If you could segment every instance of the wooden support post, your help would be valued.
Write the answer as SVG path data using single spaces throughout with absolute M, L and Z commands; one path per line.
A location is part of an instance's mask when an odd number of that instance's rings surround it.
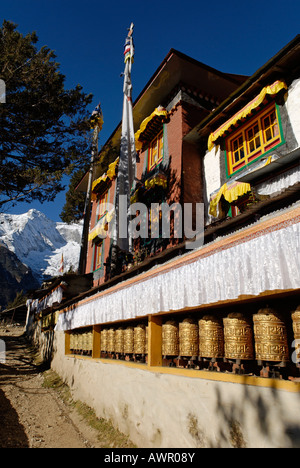
M 148 367 L 155 366 L 162 366 L 162 318 L 158 316 L 149 316 L 148 329 Z
M 92 357 L 95 358 L 100 358 L 101 356 L 101 325 L 97 325 L 93 326 L 93 346 Z
M 65 334 L 65 355 L 71 354 L 70 345 L 70 331 L 66 331 Z

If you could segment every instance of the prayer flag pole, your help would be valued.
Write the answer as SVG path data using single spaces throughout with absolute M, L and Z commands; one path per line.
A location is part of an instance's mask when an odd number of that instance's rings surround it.
M 134 25 L 132 22 L 125 42 L 124 53 L 125 70 L 124 68 L 123 103 L 122 128 L 120 150 L 120 155 L 117 181 L 116 204 L 116 243 L 121 250 L 128 252 L 132 250 L 132 241 L 129 230 L 129 223 L 128 212 L 130 205 L 130 192 L 135 179 L 136 159 L 136 152 L 133 120 L 132 97 L 131 71 L 134 58 L 133 31 Z
M 96 158 L 98 154 L 98 142 L 99 132 L 101 131 L 103 123 L 103 116 L 100 103 L 93 112 L 90 118 L 90 124 L 93 131 L 93 140 L 92 145 L 91 160 L 88 179 L 88 184 L 85 203 L 84 214 L 84 222 L 81 243 L 80 257 L 79 262 L 78 273 L 84 275 L 86 268 L 86 263 L 88 240 L 89 229 L 91 210 L 91 202 L 92 186 L 94 171 L 94 166 Z

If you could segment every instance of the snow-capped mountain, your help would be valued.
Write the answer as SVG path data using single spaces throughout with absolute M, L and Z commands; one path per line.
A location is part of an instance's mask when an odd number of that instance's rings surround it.
M 71 269 L 76 272 L 78 266 L 82 229 L 82 224 L 68 224 L 60 222 L 56 223 L 37 210 L 32 209 L 22 215 L 0 214 L 0 243 L 6 247 L 17 256 L 20 261 L 31 269 L 35 277 L 41 282 L 45 277 L 58 275 L 61 264 L 62 256 L 64 261 L 64 271 L 67 272 Z

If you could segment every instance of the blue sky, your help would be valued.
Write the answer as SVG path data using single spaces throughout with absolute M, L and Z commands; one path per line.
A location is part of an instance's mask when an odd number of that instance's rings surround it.
M 24 34 L 35 30 L 39 38 L 39 46 L 45 45 L 54 50 L 61 65 L 61 72 L 66 75 L 66 87 L 71 88 L 81 83 L 85 92 L 95 95 L 91 111 L 101 101 L 104 118 L 104 124 L 99 143 L 104 144 L 122 118 L 122 92 L 123 82 L 120 75 L 123 71 L 123 46 L 130 23 L 134 22 L 135 61 L 132 74 L 134 100 L 172 47 L 200 61 L 225 72 L 251 75 L 299 33 L 300 0 L 258 0 L 244 1 L 160 0 L 145 1 L 93 0 L 1 0 L 0 23 L 5 19 L 18 23 L 18 30 Z M 41 205 L 37 203 L 33 205 L 21 204 L 9 211 L 12 213 L 22 213 L 33 207 L 39 209 L 52 219 L 58 222 L 65 195 L 61 194 L 54 202 Z

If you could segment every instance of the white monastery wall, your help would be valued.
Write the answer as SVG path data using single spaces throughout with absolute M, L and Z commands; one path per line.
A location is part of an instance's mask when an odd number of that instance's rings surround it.
M 220 162 L 221 152 L 219 146 L 214 146 L 212 150 L 207 152 L 204 157 L 203 165 L 204 169 L 204 185 L 206 204 L 207 204 L 206 208 L 206 212 L 208 212 L 208 207 L 211 194 L 215 191 L 220 188 L 221 184 L 221 177 Z
M 287 97 L 286 106 L 293 131 L 299 146 L 300 146 L 300 115 L 299 111 L 300 99 L 300 79 L 298 79 L 293 81 L 293 82 L 289 88 Z
M 300 406 L 299 394 L 272 387 L 262 387 L 208 379 L 203 379 L 165 373 L 159 368 L 153 371 L 143 370 L 142 366 L 121 364 L 111 361 L 107 363 L 97 359 L 79 358 L 64 355 L 64 332 L 56 332 L 55 353 L 51 366 L 71 388 L 74 398 L 82 401 L 94 408 L 98 417 L 110 419 L 117 428 L 130 436 L 131 440 L 139 447 L 148 448 L 179 448 L 228 447 L 245 446 L 250 448 L 259 447 L 271 448 L 300 446 L 299 422 Z

